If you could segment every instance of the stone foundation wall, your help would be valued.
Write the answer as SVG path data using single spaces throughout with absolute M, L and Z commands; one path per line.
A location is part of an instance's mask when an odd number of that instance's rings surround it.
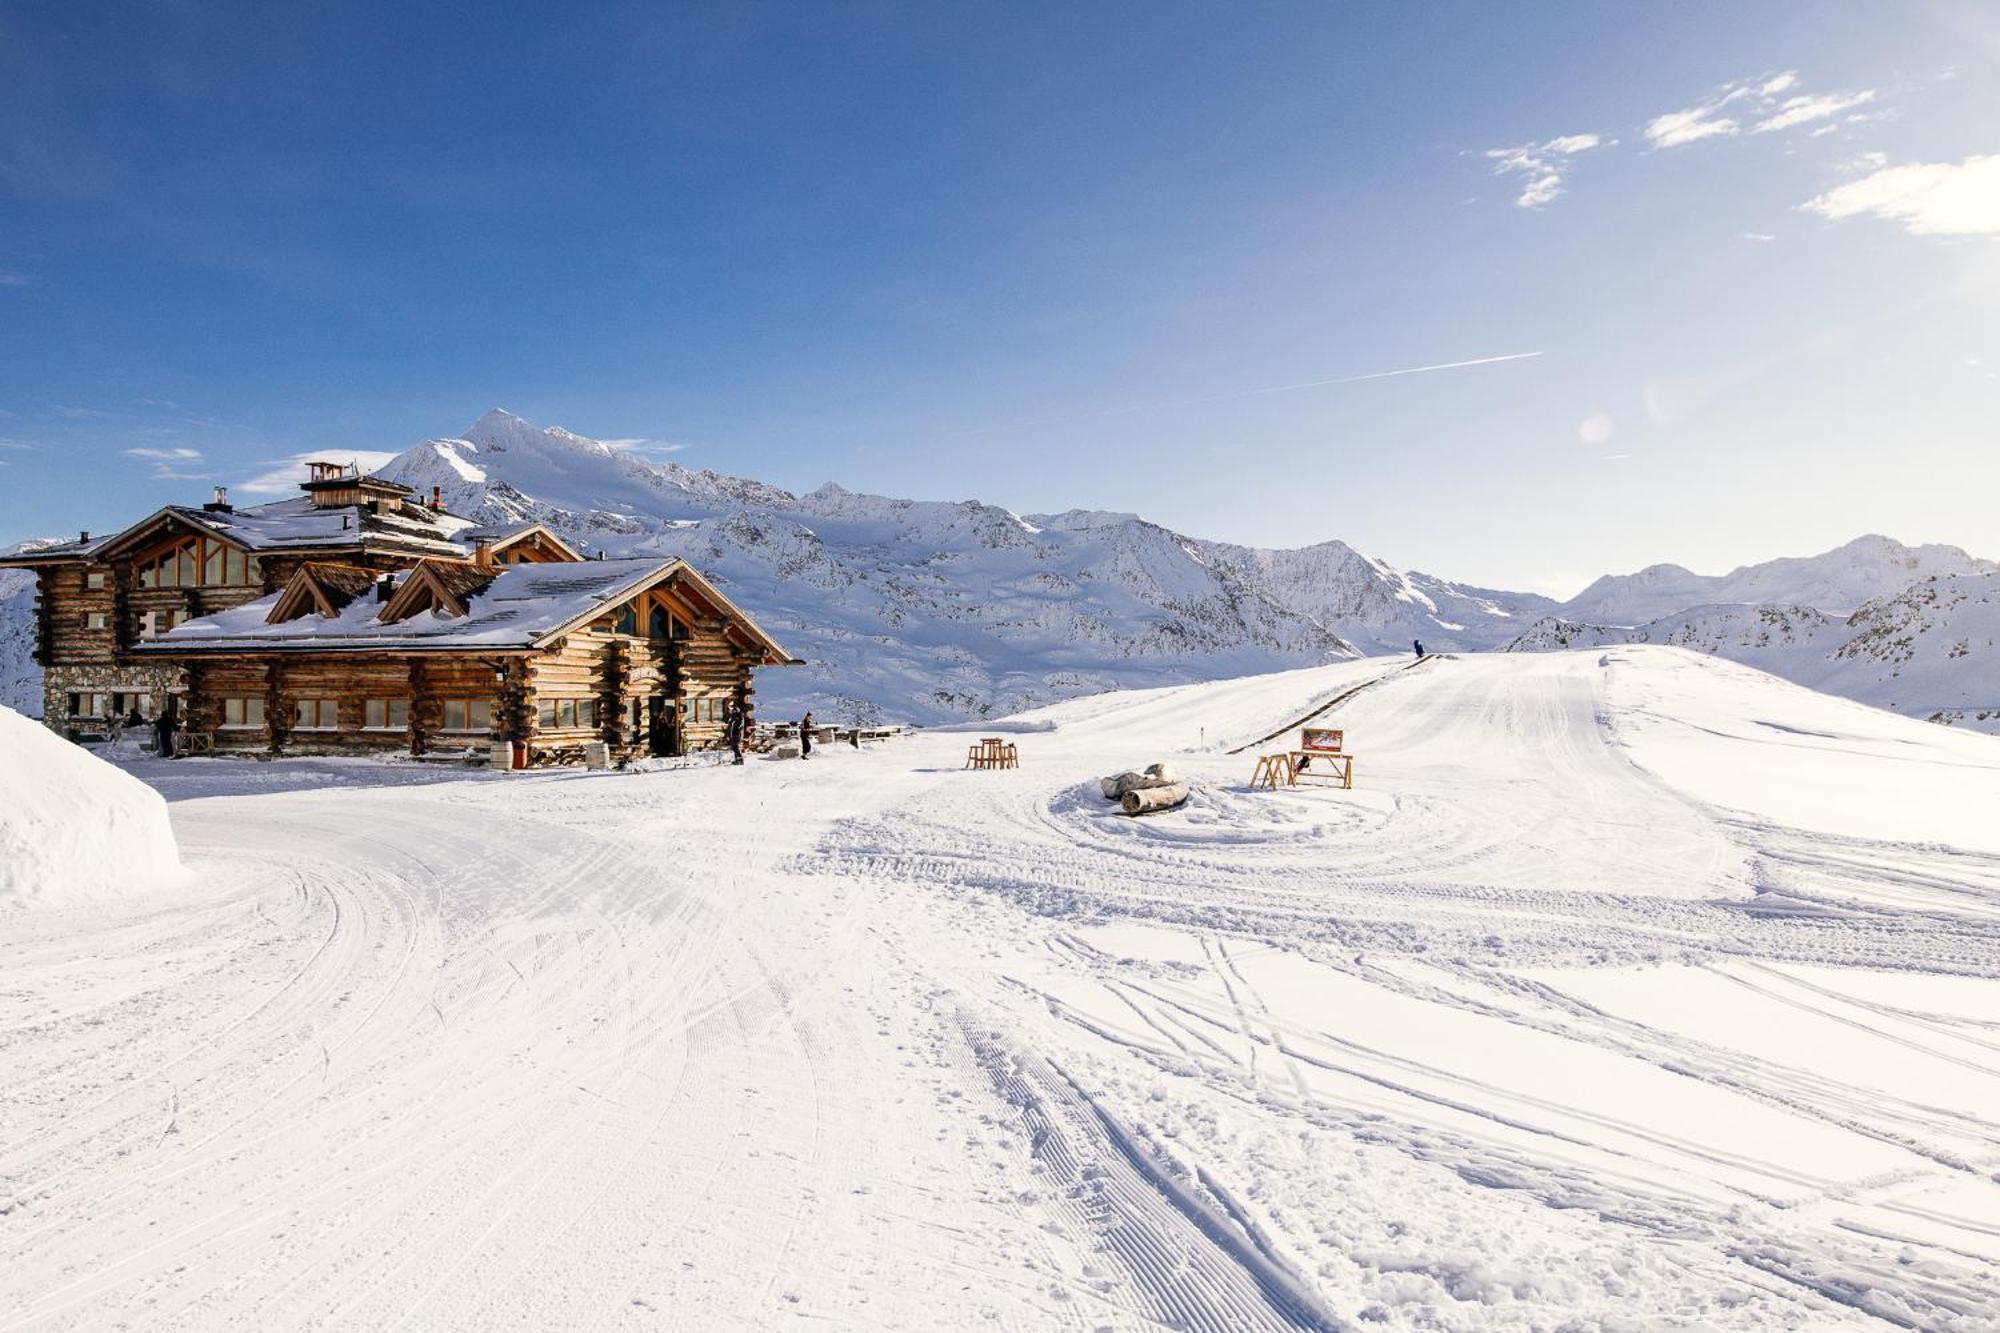
M 178 666 L 146 662 L 134 663 L 96 663 L 81 665 L 51 665 L 44 669 L 44 724 L 53 731 L 66 734 L 71 728 L 67 697 L 70 693 L 107 693 L 143 691 L 152 695 L 149 717 L 158 713 L 169 693 L 186 689 L 185 672 Z

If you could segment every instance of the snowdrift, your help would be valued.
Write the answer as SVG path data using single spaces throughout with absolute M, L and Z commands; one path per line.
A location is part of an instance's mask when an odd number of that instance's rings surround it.
M 149 787 L 11 710 L 0 706 L 0 911 L 56 907 L 80 900 L 134 893 L 175 883 L 183 874 L 163 798 Z

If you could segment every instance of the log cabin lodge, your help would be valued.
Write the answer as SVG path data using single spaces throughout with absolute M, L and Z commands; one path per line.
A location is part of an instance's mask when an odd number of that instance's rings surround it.
M 410 488 L 328 461 L 309 464 L 302 495 L 238 511 L 221 490 L 202 507 L 167 506 L 117 534 L 54 544 L 0 559 L 0 566 L 33 569 L 38 577 L 36 658 L 44 670 L 44 724 L 75 738 L 136 712 L 149 720 L 165 709 L 179 721 L 188 753 L 495 753 L 511 767 L 575 760 L 589 742 L 604 741 L 612 760 L 721 747 L 730 704 L 753 714 L 755 669 L 795 660 L 698 572 L 677 557 L 586 559 L 542 524 L 481 525 L 414 497 Z

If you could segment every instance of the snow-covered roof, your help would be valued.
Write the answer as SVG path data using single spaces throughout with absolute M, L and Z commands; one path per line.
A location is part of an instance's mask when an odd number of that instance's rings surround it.
M 309 614 L 272 625 L 267 619 L 280 593 L 186 622 L 150 640 L 132 646 L 134 652 L 169 656 L 280 651 L 519 651 L 537 648 L 650 586 L 679 576 L 733 620 L 777 661 L 789 661 L 789 655 L 681 559 L 657 557 L 502 565 L 466 580 L 463 617 L 424 611 L 387 624 L 379 618 L 387 603 L 375 597 L 356 597 L 332 617 Z M 432 567 L 470 574 L 472 566 L 439 563 Z
M 162 525 L 177 523 L 260 555 L 292 551 L 375 549 L 415 555 L 463 556 L 471 547 L 460 535 L 474 525 L 458 515 L 407 504 L 394 509 L 352 505 L 322 508 L 303 495 L 258 506 L 236 509 L 168 505 L 115 534 L 46 546 L 7 559 L 6 564 L 29 565 L 107 556 L 126 543 L 152 533 Z
M 482 542 L 498 551 L 532 536 L 538 536 L 576 559 L 582 559 L 582 553 L 541 521 L 513 521 L 501 523 L 472 524 L 457 530 L 453 535 L 454 540 L 465 546 L 473 546 Z

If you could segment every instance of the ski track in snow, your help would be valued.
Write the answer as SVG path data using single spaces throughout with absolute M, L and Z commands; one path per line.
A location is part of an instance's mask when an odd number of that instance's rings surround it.
M 1007 1328 L 1014 1329 L 2000 1329 L 2000 852 L 1981 840 L 2000 788 L 2000 743 L 1868 713 L 1668 649 L 1336 665 L 1332 668 L 1083 699 L 1019 718 L 1020 771 L 963 772 L 964 735 L 929 735 L 868 752 L 641 775 L 472 775 L 454 781 L 396 766 L 154 764 L 197 884 L 173 895 L 0 920 L 0 1329 Z M 1250 794 L 1239 745 L 1345 695 L 1331 716 L 1360 753 L 1357 789 Z M 1803 828 L 1793 809 L 1824 781 L 1893 807 L 1913 754 L 1964 800 L 1964 839 L 1926 838 L 1828 796 Z M 1198 792 L 1181 811 L 1129 821 L 1097 797 L 1094 776 L 1165 757 L 1191 773 Z M 1762 805 L 1721 777 L 1745 763 L 1790 763 L 1794 779 Z

